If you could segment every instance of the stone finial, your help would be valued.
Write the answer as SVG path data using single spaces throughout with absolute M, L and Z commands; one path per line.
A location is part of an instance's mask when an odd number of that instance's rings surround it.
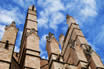
M 16 29 L 16 25 L 15 21 L 11 21 L 13 22 L 9 25 L 6 25 L 5 30 L 6 30 L 11 27 L 15 27 Z M 18 29 L 17 28 L 17 30 L 18 30 Z
M 33 11 L 36 10 L 35 6 L 33 5 L 28 8 Z
M 71 16 L 67 15 L 66 20 L 67 18 L 67 23 L 70 27 L 71 23 L 76 23 L 75 19 Z
M 50 39 L 54 37 L 54 34 L 50 32 L 49 33 L 47 37 L 46 35 L 46 39 L 50 41 Z
M 15 26 L 16 28 L 16 24 L 15 21 L 11 21 L 13 22 L 9 25 L 11 26 Z
M 12 21 L 12 24 L 15 24 L 15 21 Z

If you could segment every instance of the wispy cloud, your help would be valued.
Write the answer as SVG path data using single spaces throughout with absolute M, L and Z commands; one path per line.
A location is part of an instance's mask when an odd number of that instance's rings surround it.
M 76 19 L 78 24 L 80 24 L 80 26 L 83 26 L 83 22 L 84 24 L 87 19 L 88 22 L 89 18 L 90 17 L 93 21 L 93 17 L 94 18 L 98 15 L 96 3 L 96 0 L 72 0 L 74 1 L 70 0 L 72 1 L 68 1 L 66 5 L 65 4 L 66 8 L 66 9 L 70 15 L 70 12 L 72 16 Z
M 19 8 L 15 7 L 16 8 L 12 8 L 11 10 L 4 9 L 2 8 L 0 8 L 0 22 L 7 25 L 11 23 L 13 21 L 14 21 L 19 24 L 23 23 L 21 21 L 24 17 L 24 15 L 20 12 Z
M 41 50 L 44 48 L 45 50 L 46 44 L 46 36 L 49 34 L 45 34 L 41 37 L 40 41 L 40 45 L 41 47 L 40 48 L 43 48 L 39 50 L 43 51 Z
M 38 0 L 38 2 L 37 2 L 39 6 L 44 10 L 40 11 L 40 16 L 38 20 L 39 22 L 39 27 L 43 27 L 49 29 L 47 28 L 51 28 L 55 30 L 56 31 L 57 31 L 58 25 L 62 23 L 65 19 L 67 13 L 74 13 L 72 14 L 79 24 L 80 22 L 80 25 L 84 25 L 82 23 L 89 17 L 96 17 L 97 13 L 98 15 L 96 7 L 96 1 L 94 0 L 78 0 L 70 1 L 62 0 L 64 1 L 58 0 L 53 0 L 55 1 L 51 0 Z M 62 12 L 61 12 L 59 11 L 64 11 Z M 64 12 L 65 12 L 66 13 L 62 13 Z
M 41 8 L 45 8 L 40 12 L 40 18 L 38 20 L 39 21 L 39 24 L 38 25 L 39 25 L 39 27 L 51 28 L 55 30 L 57 30 L 57 28 L 58 26 L 56 26 L 64 21 L 65 17 L 64 17 L 64 14 L 59 11 L 64 11 L 65 8 L 64 8 L 64 5 L 62 4 L 61 0 L 47 0 L 43 2 L 42 0 L 38 0 L 38 5 L 41 6 Z M 45 21 L 45 20 L 47 20 Z M 41 5 L 42 5 L 42 6 Z M 56 5 L 57 5 L 57 6 Z M 43 22 L 42 22 L 43 21 Z M 42 24 L 41 24 L 42 23 Z
M 36 0 L 12 0 L 21 7 L 23 8 L 27 8 L 31 5 L 35 3 Z
M 45 34 L 41 37 L 40 42 L 40 48 L 41 54 L 39 55 L 43 58 L 47 59 L 47 55 L 46 46 L 46 36 L 49 34 Z
M 101 28 L 94 41 L 94 44 L 100 44 L 98 43 L 103 44 L 104 44 L 104 42 L 101 40 L 104 40 L 104 25 L 102 25 Z
M 4 25 L 0 25 L 0 41 L 3 36 L 5 26 Z
M 96 2 L 95 0 L 82 0 L 82 4 L 83 3 L 85 7 L 82 9 L 81 10 L 81 14 L 85 17 L 92 16 L 96 16 L 97 15 Z

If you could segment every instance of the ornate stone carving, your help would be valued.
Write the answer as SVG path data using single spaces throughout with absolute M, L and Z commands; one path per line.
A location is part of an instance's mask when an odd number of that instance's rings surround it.
M 18 30 L 16 27 L 15 21 L 11 21 L 13 22 L 9 25 L 6 25 L 5 30 L 9 29 L 10 27 L 14 27 L 17 32 Z
M 84 53 L 89 56 L 90 56 L 93 50 L 92 49 L 90 45 L 85 45 L 86 49 L 84 49 Z
M 70 39 L 69 42 L 71 44 L 70 48 L 74 49 L 75 45 L 74 47 L 75 44 L 75 40 Z
M 38 32 L 33 28 L 29 31 L 31 32 L 27 32 L 26 35 L 27 37 L 33 33 L 34 33 Z
M 50 39 L 54 37 L 54 33 L 53 35 L 50 31 L 47 37 L 46 35 L 46 39 L 49 41 L 52 40 Z

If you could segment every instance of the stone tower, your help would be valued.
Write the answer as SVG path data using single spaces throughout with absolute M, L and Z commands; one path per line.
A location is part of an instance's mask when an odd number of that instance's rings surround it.
M 40 55 L 39 42 L 39 38 L 37 32 L 38 32 L 37 29 L 37 21 L 36 8 L 34 6 L 30 6 L 27 13 L 26 22 L 24 27 L 23 38 L 22 36 L 21 46 L 20 53 L 19 62 L 21 66 L 22 69 L 40 69 Z
M 7 69 L 11 68 L 11 64 L 12 60 L 11 62 L 12 58 L 15 45 L 16 38 L 18 30 L 16 27 L 14 20 L 11 25 L 10 23 L 10 25 L 5 27 L 5 31 L 2 39 L 0 42 L 0 69 Z

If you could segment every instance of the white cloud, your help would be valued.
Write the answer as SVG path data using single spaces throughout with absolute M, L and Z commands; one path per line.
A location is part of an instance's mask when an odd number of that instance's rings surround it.
M 46 59 L 45 56 L 43 56 L 40 58 Z
M 65 9 L 63 4 L 62 4 L 61 0 L 44 0 L 46 1 L 42 0 L 38 0 L 38 5 L 39 5 L 44 8 L 48 8 L 46 9 L 50 12 L 55 12 L 60 10 L 64 10 Z
M 14 2 L 23 8 L 28 8 L 29 6 L 34 4 L 35 2 L 35 0 L 13 0 Z
M 48 28 L 48 18 L 44 17 L 42 17 L 38 19 L 38 27 L 41 27 Z
M 104 24 L 103 26 L 102 24 L 101 29 L 97 35 L 96 36 L 95 41 L 94 39 L 94 44 L 104 44 L 104 42 L 101 40 L 104 40 Z
M 10 9 L 12 10 L 8 10 L 1 8 L 0 9 L 0 22 L 7 25 L 11 23 L 13 21 L 14 21 L 19 24 L 23 23 L 21 21 L 24 17 L 22 13 L 20 12 L 19 8 L 15 7 L 15 8 Z
M 64 5 L 63 1 L 59 0 L 38 0 L 38 2 L 37 2 L 40 7 L 44 9 L 40 12 L 40 16 L 38 22 L 39 22 L 38 26 L 39 24 L 39 27 L 50 28 L 55 29 L 53 30 L 57 31 L 58 25 L 59 24 L 65 20 L 66 15 L 65 15 L 61 12 L 59 11 L 67 11 L 68 14 L 71 10 L 74 14 L 77 14 L 73 17 L 76 18 L 79 23 L 82 23 L 84 21 L 89 17 L 95 17 L 97 15 L 96 2 L 95 0 L 75 0 L 71 2 L 69 1 Z M 81 25 L 83 24 L 79 24 Z
M 96 9 L 96 1 L 94 0 L 82 0 L 82 2 L 88 6 L 93 9 Z
M 50 28 L 54 29 L 56 31 L 58 26 L 57 25 L 64 21 L 65 17 L 64 16 L 60 11 L 64 11 L 65 8 L 62 2 L 60 1 L 62 0 L 45 0 L 47 1 L 38 0 L 38 5 L 42 7 L 43 9 L 44 7 L 44 10 L 40 12 L 40 18 L 38 19 L 39 25 L 38 23 L 39 27 Z
M 65 16 L 61 13 L 59 12 L 54 13 L 51 17 L 51 21 L 53 22 L 50 23 L 50 27 L 55 30 L 57 30 L 57 25 L 61 23 L 65 20 Z
M 5 26 L 4 25 L 0 25 L 0 41 L 2 39 L 4 32 L 5 28 L 4 30 Z
M 98 13 L 94 10 L 89 8 L 85 8 L 81 10 L 81 14 L 86 17 L 91 16 L 96 16 L 97 14 Z
M 80 23 L 84 23 L 82 22 L 87 21 L 85 20 L 89 17 L 96 17 L 98 13 L 97 11 L 96 0 L 74 0 L 74 1 L 67 3 L 66 8 L 66 10 L 73 13 L 74 14 L 74 18 L 76 18 L 79 22 Z
M 19 52 L 20 48 L 17 46 L 16 45 L 14 51 L 17 52 Z
M 11 17 L 5 14 L 0 14 L 0 22 L 7 23 L 7 24 L 12 22 L 13 20 Z
M 43 55 L 47 55 L 47 53 L 45 49 L 46 49 L 46 36 L 49 34 L 45 34 L 41 37 L 40 42 L 40 52 L 41 50 L 40 56 L 44 58 L 45 56 Z
M 45 34 L 45 36 L 44 34 L 40 40 L 40 45 L 44 46 L 43 45 L 43 43 L 45 47 L 46 41 L 46 36 L 48 36 L 48 34 Z
M 86 17 L 91 16 L 96 16 L 97 14 L 96 5 L 96 1 L 94 0 L 82 0 L 82 4 L 83 2 L 85 6 L 82 10 L 81 8 L 81 14 Z

